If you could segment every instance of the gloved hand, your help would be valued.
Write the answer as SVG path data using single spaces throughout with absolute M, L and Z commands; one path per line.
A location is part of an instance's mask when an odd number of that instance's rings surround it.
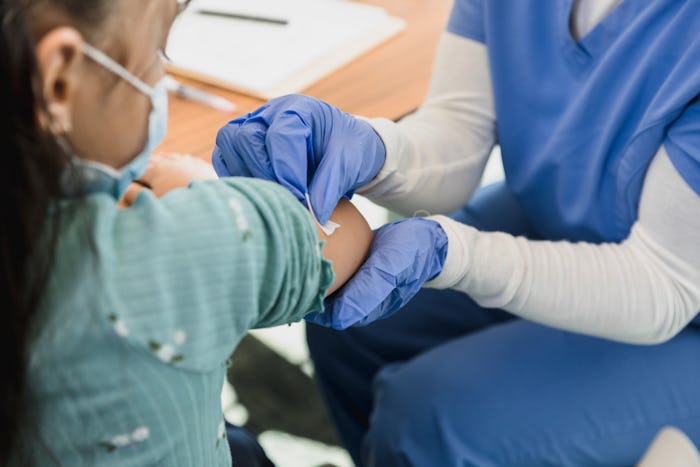
M 413 218 L 386 225 L 376 231 L 368 258 L 353 277 L 338 291 L 325 300 L 325 311 L 309 313 L 305 319 L 316 324 L 341 330 L 352 326 L 369 324 L 374 321 L 389 316 L 405 305 L 420 289 L 425 282 L 434 278 L 442 271 L 448 248 L 448 239 L 440 224 L 432 220 L 421 218 Z
M 289 190 L 302 202 L 309 193 L 312 207 L 320 223 L 326 222 L 342 196 L 352 197 L 354 190 L 372 180 L 384 164 L 386 152 L 383 143 L 378 135 L 369 124 L 317 99 L 301 95 L 291 95 L 271 100 L 254 112 L 230 122 L 220 129 L 212 159 L 215 170 L 219 176 L 243 176 L 260 178 L 278 182 Z

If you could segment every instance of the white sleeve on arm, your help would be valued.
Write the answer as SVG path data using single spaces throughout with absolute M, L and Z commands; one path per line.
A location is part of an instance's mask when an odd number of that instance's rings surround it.
M 385 143 L 387 154 L 386 162 L 377 177 L 357 192 L 397 212 L 409 214 L 422 210 L 437 214 L 451 212 L 464 205 L 478 185 L 489 155 L 495 141 L 495 114 L 493 93 L 486 46 L 478 42 L 447 32 L 443 36 L 437 51 L 431 84 L 427 98 L 418 110 L 397 123 L 384 119 L 367 119 Z
M 663 342 L 673 337 L 689 323 L 700 309 L 700 197 L 688 186 L 672 164 L 665 150 L 661 148 L 650 166 L 644 183 L 638 219 L 628 239 L 619 244 L 595 244 L 562 242 L 532 241 L 500 233 L 484 233 L 441 216 L 435 217 L 445 229 L 449 239 L 448 256 L 443 273 L 425 286 L 439 288 L 454 288 L 467 293 L 482 306 L 504 309 L 524 318 L 561 329 L 631 343 L 650 344 Z

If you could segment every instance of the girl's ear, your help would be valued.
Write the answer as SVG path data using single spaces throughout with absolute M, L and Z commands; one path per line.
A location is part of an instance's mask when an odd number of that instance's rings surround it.
M 79 84 L 79 66 L 83 59 L 82 46 L 83 39 L 81 35 L 76 29 L 69 27 L 58 27 L 48 32 L 38 43 L 36 48 L 37 60 L 42 82 L 42 91 L 48 114 L 39 111 L 39 124 L 56 135 L 68 133 L 72 130 L 71 106 L 72 98 Z

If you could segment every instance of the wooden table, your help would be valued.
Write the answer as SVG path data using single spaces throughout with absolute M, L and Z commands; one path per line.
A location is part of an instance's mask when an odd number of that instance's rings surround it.
M 358 0 L 367 3 L 382 6 L 392 15 L 403 18 L 407 21 L 407 28 L 400 34 L 303 91 L 303 93 L 322 99 L 350 113 L 370 117 L 384 117 L 396 120 L 416 109 L 425 96 L 428 87 L 434 53 L 440 36 L 444 28 L 452 1 L 448 0 Z M 159 150 L 193 154 L 206 160 L 210 158 L 218 129 L 229 120 L 258 108 L 265 101 L 182 78 L 184 83 L 217 93 L 236 103 L 238 109 L 235 114 L 226 114 L 193 102 L 173 97 L 170 102 L 170 124 L 167 138 Z

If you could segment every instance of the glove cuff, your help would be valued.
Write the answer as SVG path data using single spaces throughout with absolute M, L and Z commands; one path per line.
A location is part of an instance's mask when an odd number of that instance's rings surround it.
M 395 122 L 384 118 L 376 118 L 370 119 L 365 117 L 357 116 L 355 117 L 369 124 L 379 140 L 384 147 L 384 162 L 372 180 L 357 189 L 357 193 L 364 196 L 371 197 L 381 183 L 398 169 L 398 163 L 391 158 L 391 154 L 395 152 L 390 149 L 397 144 L 392 140 L 397 138 Z

